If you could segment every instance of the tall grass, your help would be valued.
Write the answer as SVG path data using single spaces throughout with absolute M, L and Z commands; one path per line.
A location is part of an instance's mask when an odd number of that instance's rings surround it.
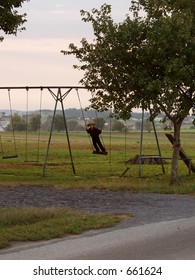
M 97 229 L 111 227 L 122 220 L 130 217 L 127 215 L 122 215 L 118 214 L 112 215 L 87 215 L 76 211 L 61 209 L 48 208 L 44 209 L 36 208 L 0 208 L 0 249 L 4 248 L 10 245 L 14 241 L 31 241 L 48 240 L 54 238 L 58 238 L 63 237 L 67 235 L 74 234 L 79 234 L 84 231 L 91 229 Z

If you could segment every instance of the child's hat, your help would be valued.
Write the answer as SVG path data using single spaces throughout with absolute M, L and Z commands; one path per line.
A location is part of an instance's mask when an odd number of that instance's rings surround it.
M 87 126 L 94 125 L 95 125 L 95 122 L 93 121 L 89 121 L 89 124 L 88 122 Z

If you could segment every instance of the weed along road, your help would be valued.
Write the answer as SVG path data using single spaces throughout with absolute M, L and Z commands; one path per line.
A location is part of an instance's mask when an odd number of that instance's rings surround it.
M 21 259 L 25 260 L 30 259 L 53 259 L 57 260 L 61 259 L 84 259 L 88 260 L 93 259 L 135 259 L 175 259 L 195 259 L 195 217 L 190 218 L 185 218 L 169 221 L 165 221 L 137 226 L 98 233 L 90 232 L 84 234 L 78 237 L 69 238 L 62 240 L 55 240 L 48 242 L 43 242 L 32 244 L 5 251 L 0 255 L 0 259 L 8 260 L 9 259 Z
M 0 260 L 15 260 L 68 259 L 147 259 L 195 259 L 195 197 L 189 195 L 138 193 L 133 193 L 122 191 L 113 192 L 109 191 L 99 190 L 54 189 L 31 187 L 33 188 L 15 187 L 10 187 L 1 189 L 0 204 L 1 207 L 24 207 L 28 206 L 39 207 L 70 207 L 90 213 L 123 213 L 132 214 L 133 217 L 118 224 L 114 228 L 92 231 L 88 231 L 80 235 L 67 237 L 48 241 L 17 243 L 7 248 L 0 250 Z

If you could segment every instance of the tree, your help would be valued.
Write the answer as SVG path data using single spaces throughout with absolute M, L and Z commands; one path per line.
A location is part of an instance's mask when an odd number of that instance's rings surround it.
M 35 131 L 35 132 L 39 130 L 41 125 L 41 115 L 39 114 L 38 114 L 31 116 L 31 117 L 29 121 L 29 130 L 34 131 Z
M 72 131 L 76 131 L 79 125 L 78 126 L 78 121 L 72 120 L 70 121 L 69 121 L 67 125 L 69 130 Z
M 111 6 L 107 5 L 103 5 L 100 10 L 93 9 L 91 13 L 86 11 L 81 11 L 84 22 L 91 22 L 94 30 L 94 40 L 90 43 L 84 37 L 81 41 L 81 47 L 78 47 L 73 44 L 69 44 L 69 51 L 61 51 L 66 55 L 74 54 L 82 65 L 74 65 L 75 68 L 84 71 L 84 75 L 81 83 L 94 93 L 91 101 L 94 108 L 99 108 L 108 109 L 112 105 L 116 114 L 126 119 L 131 113 L 133 108 L 142 108 L 151 112 L 151 119 L 161 112 L 165 113 L 166 117 L 173 123 L 174 135 L 172 166 L 172 170 L 170 182 L 172 185 L 178 183 L 178 164 L 180 144 L 180 131 L 183 120 L 189 113 L 191 109 L 194 114 L 195 94 L 195 0 L 139 0 L 133 1 L 130 9 L 132 16 L 127 16 L 122 23 L 114 23 L 111 16 Z M 144 16 L 140 17 L 140 12 L 144 12 Z
M 143 129 L 148 131 L 148 133 L 152 132 L 150 131 L 153 130 L 153 126 L 151 121 L 148 120 L 150 119 L 144 119 L 143 124 Z M 135 123 L 135 129 L 137 130 L 141 130 L 142 126 L 142 122 L 141 120 L 137 120 Z
M 52 116 L 50 115 L 49 114 L 45 120 L 42 120 L 41 127 L 42 130 L 45 131 L 49 131 L 51 127 L 52 121 Z
M 17 35 L 17 32 L 25 29 L 26 28 L 22 27 L 23 25 L 26 21 L 25 16 L 26 18 L 26 14 L 19 14 L 17 10 L 17 8 L 20 8 L 24 2 L 30 1 L 28 0 L 1 0 L 0 5 L 0 30 L 1 30 L 6 34 L 12 34 Z M 0 35 L 0 41 L 4 40 L 3 39 L 2 35 L 1 37 Z
M 19 114 L 15 113 L 14 114 L 12 117 L 12 119 L 10 119 L 10 123 L 7 125 L 6 129 L 7 131 L 11 131 L 13 129 L 16 131 L 25 131 L 26 129 L 26 123 L 25 118 L 22 118 Z
M 122 122 L 118 120 L 114 120 L 114 122 L 112 126 L 112 130 L 115 131 L 122 131 L 125 127 L 125 126 Z
M 152 122 L 147 119 L 145 120 L 144 121 L 144 129 L 148 131 L 149 134 L 152 130 L 153 128 Z
M 94 120 L 95 123 L 98 128 L 103 129 L 105 125 L 105 119 L 101 117 L 96 117 Z
M 62 114 L 57 114 L 55 117 L 54 123 L 54 127 L 58 132 L 64 130 L 65 128 L 64 119 Z

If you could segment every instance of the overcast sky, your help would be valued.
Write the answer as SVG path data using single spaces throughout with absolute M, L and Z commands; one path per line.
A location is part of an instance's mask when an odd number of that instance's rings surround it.
M 83 37 L 91 39 L 92 35 L 91 24 L 82 22 L 80 12 L 81 9 L 89 11 L 93 8 L 100 8 L 105 2 L 112 5 L 112 15 L 116 21 L 124 21 L 125 15 L 129 13 L 130 0 L 77 0 L 32 0 L 23 5 L 22 11 L 27 13 L 27 21 L 25 24 L 26 30 L 20 33 L 16 36 L 5 36 L 3 43 L 0 43 L 0 86 L 6 86 L 61 85 L 78 85 L 83 73 L 73 69 L 72 65 L 76 62 L 75 57 L 65 56 L 59 51 L 68 49 L 68 45 L 73 42 L 78 44 Z M 1 101 L 1 107 L 4 107 Z

